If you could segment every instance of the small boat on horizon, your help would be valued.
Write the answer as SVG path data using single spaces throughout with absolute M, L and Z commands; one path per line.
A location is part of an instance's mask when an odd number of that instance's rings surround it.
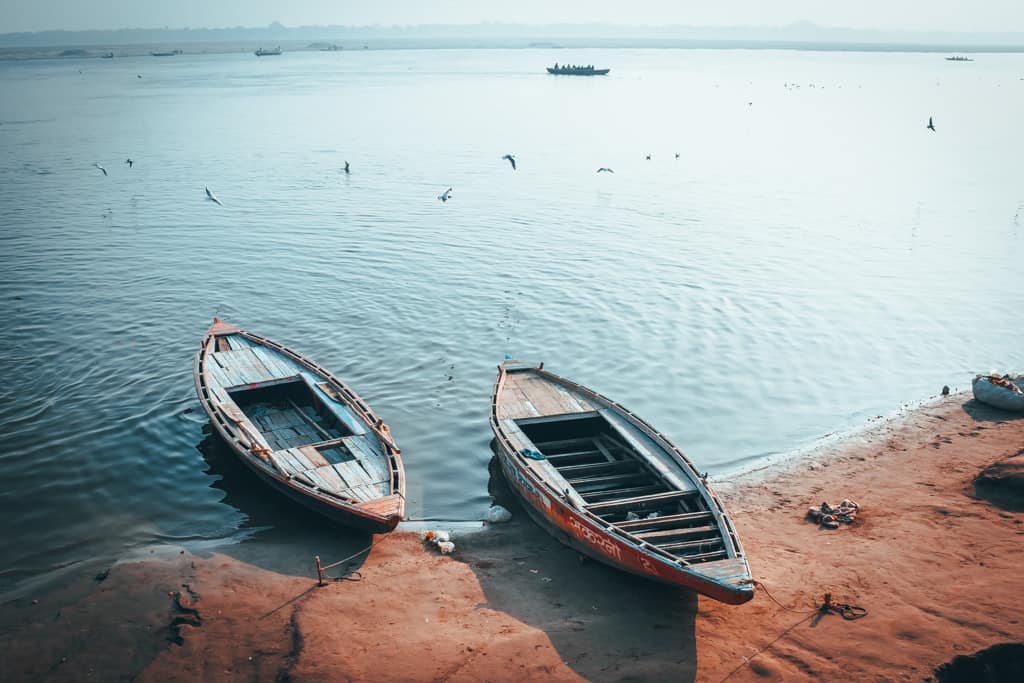
M 171 51 L 151 51 L 149 55 L 156 57 L 163 57 L 176 56 L 184 53 L 181 49 L 176 49 Z
M 258 48 L 254 54 L 259 57 L 264 56 L 278 56 L 282 54 L 282 50 L 280 46 L 270 49 Z
M 584 76 L 607 75 L 611 69 L 598 69 L 591 65 L 582 66 L 576 65 L 560 65 L 556 63 L 551 67 L 547 67 L 547 73 L 555 75 L 580 75 Z
M 612 567 L 663 583 L 690 589 L 729 604 L 742 604 L 754 596 L 753 578 L 731 520 L 723 505 L 683 453 L 645 421 L 604 396 L 533 364 L 508 361 L 499 366 L 492 397 L 491 426 L 495 436 L 495 451 L 507 481 L 534 520 L 564 544 Z
M 114 57 L 114 53 L 112 52 L 107 52 L 100 55 L 100 58 L 105 59 L 113 59 Z
M 944 58 L 948 61 L 967 62 L 971 62 L 975 59 L 964 56 L 955 55 Z
M 385 424 L 358 395 L 331 373 L 299 353 L 270 340 L 215 318 L 205 336 L 195 360 L 194 378 L 198 397 L 212 424 L 240 461 L 271 487 L 296 502 L 339 523 L 376 534 L 392 531 L 404 516 L 405 480 L 401 456 Z

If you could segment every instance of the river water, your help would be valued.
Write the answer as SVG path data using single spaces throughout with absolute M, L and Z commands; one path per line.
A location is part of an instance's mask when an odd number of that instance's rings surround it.
M 1024 366 L 1020 311 L 1024 311 L 1024 193 L 1019 161 L 1024 157 L 1024 55 L 985 54 L 962 64 L 935 54 L 696 50 L 411 50 L 287 54 L 259 59 L 250 54 L 0 62 L 0 481 L 0 592 L 12 596 L 160 542 L 199 546 L 257 544 L 294 522 L 290 505 L 277 502 L 206 437 L 192 378 L 193 355 L 214 314 L 304 352 L 345 379 L 389 423 L 406 459 L 410 516 L 478 520 L 487 507 L 488 408 L 495 367 L 506 355 L 535 361 L 606 394 L 649 420 L 714 476 L 756 466 L 935 394 L 943 384 L 966 388 L 975 372 Z M 593 64 L 613 70 L 602 78 L 548 77 L 542 67 L 555 61 Z M 205 200 L 207 185 L 224 206 Z M 500 158 L 514 153 L 518 171 Z

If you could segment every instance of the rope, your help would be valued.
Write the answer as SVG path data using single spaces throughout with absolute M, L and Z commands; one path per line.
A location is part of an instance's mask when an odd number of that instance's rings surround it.
M 813 610 L 798 610 L 784 605 L 772 595 L 764 584 L 756 580 L 752 580 L 751 583 L 764 591 L 767 596 L 784 610 L 807 615 L 785 629 L 770 642 L 756 651 L 750 657 L 744 657 L 741 663 L 718 682 L 723 683 L 748 664 L 756 657 L 767 650 L 773 645 L 794 629 L 816 617 L 820 618 L 830 613 L 839 614 L 844 620 L 851 621 L 864 617 L 868 613 L 866 608 L 851 605 L 847 603 L 833 603 L 829 592 L 824 593 L 822 605 Z
M 382 536 L 379 540 L 371 542 L 370 544 L 361 550 L 341 560 L 327 565 L 323 565 L 319 568 L 324 573 L 325 577 L 334 581 L 341 581 L 345 580 L 354 581 L 358 581 L 362 580 L 362 575 L 359 571 L 351 572 L 345 576 L 339 577 L 332 577 L 326 576 L 327 570 L 336 567 L 349 561 L 363 554 L 368 552 L 373 548 L 390 538 L 391 534 L 387 534 Z M 357 574 L 359 578 L 349 578 Z
M 751 580 L 751 584 L 764 591 L 767 596 L 784 610 L 801 614 L 812 613 L 816 613 L 820 611 L 820 609 L 808 610 L 797 610 L 793 607 L 788 607 L 775 598 L 768 589 L 766 585 L 759 581 L 755 580 Z

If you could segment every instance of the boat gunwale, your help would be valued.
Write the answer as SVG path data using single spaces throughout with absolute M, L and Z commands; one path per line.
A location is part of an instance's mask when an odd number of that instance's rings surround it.
M 658 430 L 620 404 L 589 388 L 543 369 L 543 364 L 528 365 L 515 361 L 507 361 L 498 366 L 499 374 L 492 393 L 491 424 L 496 437 L 504 450 L 511 456 L 509 460 L 515 462 L 517 470 L 530 480 L 531 484 L 546 492 L 553 499 L 563 503 L 575 514 L 604 533 L 617 538 L 699 580 L 715 584 L 735 595 L 744 593 L 736 583 L 725 583 L 701 573 L 699 569 L 702 563 L 689 563 L 684 558 L 670 553 L 620 528 L 614 523 L 603 519 L 588 510 L 566 501 L 562 493 L 553 489 L 549 482 L 534 471 L 522 460 L 522 456 L 510 441 L 498 417 L 501 395 L 509 371 L 536 373 L 544 378 L 572 389 L 615 410 L 679 462 L 694 479 L 697 492 L 714 503 L 708 507 L 722 536 L 723 545 L 727 551 L 726 559 L 739 560 L 743 563 L 744 573 L 751 578 L 749 565 L 729 515 L 709 484 L 701 478 L 687 457 Z
M 392 439 L 387 426 L 354 391 L 332 373 L 305 356 L 279 343 L 236 326 L 216 320 L 205 335 L 195 359 L 194 378 L 200 402 L 217 431 L 244 463 L 278 484 L 319 503 L 354 517 L 360 518 L 382 529 L 379 533 L 393 530 L 404 516 L 405 500 L 405 480 L 401 452 Z M 359 419 L 379 440 L 389 467 L 389 493 L 370 500 L 379 500 L 394 495 L 399 496 L 399 508 L 395 514 L 381 515 L 360 507 L 360 502 L 306 483 L 297 477 L 280 471 L 275 465 L 253 454 L 251 448 L 245 446 L 239 438 L 239 430 L 230 426 L 213 398 L 206 375 L 205 367 L 215 339 L 230 334 L 236 334 L 288 357 L 325 380 L 344 399 L 343 404 L 354 411 Z M 237 385 L 246 388 L 249 384 Z

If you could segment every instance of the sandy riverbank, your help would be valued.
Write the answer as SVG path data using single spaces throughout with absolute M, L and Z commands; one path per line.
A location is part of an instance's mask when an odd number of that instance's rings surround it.
M 337 581 L 319 589 L 303 572 L 308 556 L 277 558 L 295 571 L 274 570 L 279 565 L 235 553 L 200 556 L 165 548 L 150 560 L 119 563 L 85 592 L 4 605 L 0 654 L 8 680 L 219 680 L 370 681 L 583 680 L 722 681 L 779 680 L 925 680 L 945 661 L 1001 642 L 1024 642 L 1024 603 L 1016 592 L 1024 553 L 1024 514 L 1011 495 L 996 505 L 977 497 L 972 479 L 984 468 L 1004 460 L 1011 469 L 1024 459 L 1024 421 L 957 395 L 880 426 L 778 471 L 751 474 L 716 486 L 731 509 L 755 575 L 789 611 L 781 608 L 762 589 L 751 603 L 735 607 L 656 585 L 577 558 L 518 513 L 512 523 L 458 539 L 456 554 L 443 558 L 423 549 L 417 535 L 396 533 L 382 538 L 358 568 L 360 581 Z M 804 520 L 807 506 L 849 497 L 863 507 L 854 525 L 827 532 Z M 855 621 L 811 613 L 828 590 L 836 601 L 866 607 L 869 616 Z

